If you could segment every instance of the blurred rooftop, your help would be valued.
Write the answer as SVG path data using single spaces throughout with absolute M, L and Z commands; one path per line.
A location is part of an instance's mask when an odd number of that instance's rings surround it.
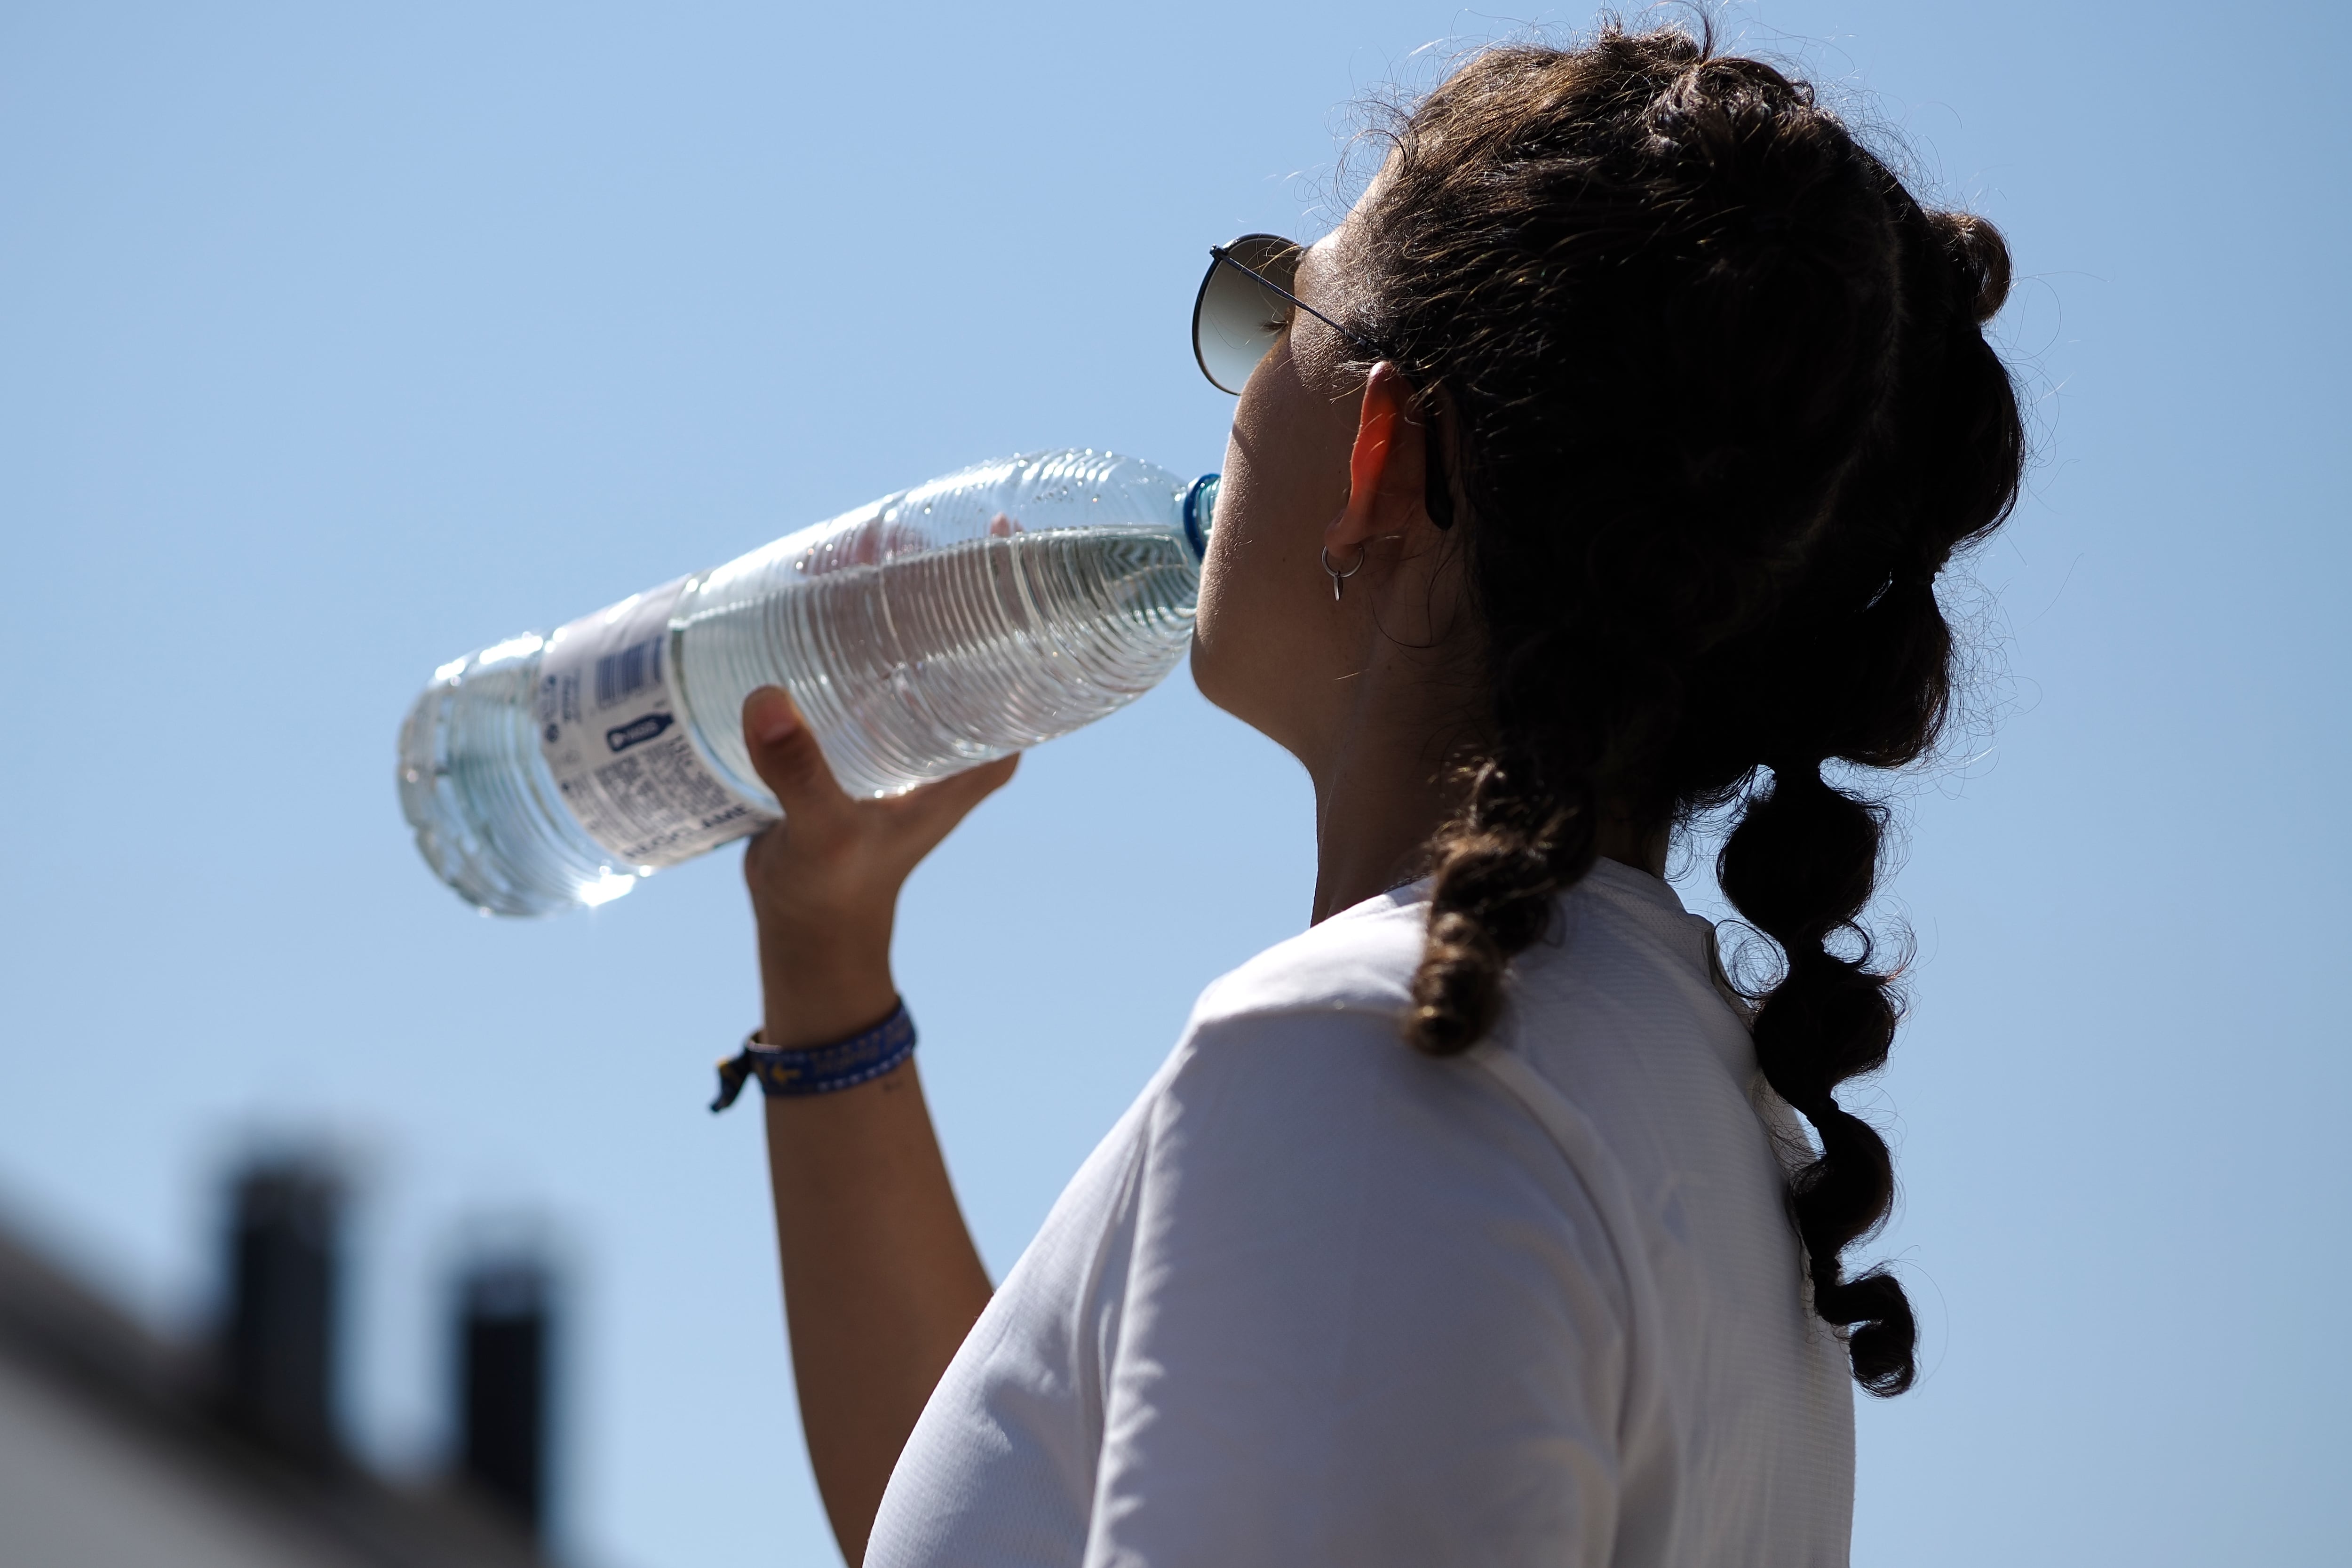
M 212 1343 L 160 1336 L 0 1223 L 0 1518 L 6 1519 L 5 1561 L 16 1568 L 547 1568 L 525 1511 L 467 1479 L 404 1486 L 373 1474 L 348 1458 L 334 1438 L 323 1399 L 310 1430 L 257 1424 L 236 1387 L 236 1363 L 275 1355 L 283 1322 L 254 1331 L 257 1314 L 234 1304 L 225 1355 Z M 254 1229 L 241 1215 L 236 1245 L 251 1257 Z M 278 1182 L 283 1173 L 248 1173 L 243 1186 Z

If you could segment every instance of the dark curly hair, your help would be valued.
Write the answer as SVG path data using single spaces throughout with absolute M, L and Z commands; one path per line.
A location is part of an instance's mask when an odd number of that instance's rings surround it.
M 1636 34 L 1612 23 L 1580 47 L 1499 47 L 1476 55 L 1412 110 L 1352 227 L 1356 323 L 1418 388 L 1444 476 L 1432 516 L 1455 512 L 1492 705 L 1462 770 L 1461 805 L 1432 843 L 1433 909 L 1406 1030 L 1423 1052 L 1462 1052 L 1494 1026 L 1508 963 L 1550 927 L 1558 896 L 1591 868 L 1604 814 L 1651 836 L 1736 808 L 1717 867 L 1728 900 L 1786 959 L 1776 984 L 1758 988 L 1753 1033 L 1760 1071 L 1819 1141 L 1789 1184 L 1815 1311 L 1846 1337 L 1855 1379 L 1874 1394 L 1901 1393 L 1915 1377 L 1915 1320 L 1901 1285 L 1883 1269 L 1846 1275 L 1841 1255 L 1884 1223 L 1894 1197 L 1891 1156 L 1877 1132 L 1836 1102 L 1838 1086 L 1885 1063 L 1900 1005 L 1859 921 L 1876 885 L 1885 809 L 1822 777 L 1825 763 L 1894 769 L 1933 745 L 1951 700 L 1954 647 L 1933 584 L 1953 552 L 1988 535 L 2014 505 L 2025 441 L 2011 379 L 1979 329 L 2006 296 L 2011 265 L 2000 236 L 1980 218 L 1925 208 L 1801 80 L 1674 28 Z

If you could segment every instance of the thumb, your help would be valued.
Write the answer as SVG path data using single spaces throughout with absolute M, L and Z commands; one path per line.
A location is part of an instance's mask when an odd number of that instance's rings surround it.
M 776 686 L 757 688 L 744 700 L 742 718 L 745 741 L 753 766 L 789 817 L 822 818 L 848 811 L 852 804 L 835 778 L 814 733 L 785 690 Z

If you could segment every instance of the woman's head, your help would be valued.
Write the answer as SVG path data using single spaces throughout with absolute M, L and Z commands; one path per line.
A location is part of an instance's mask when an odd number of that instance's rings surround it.
M 1609 820 L 1658 829 L 1715 806 L 1743 803 L 1717 864 L 1725 893 L 1789 960 L 1755 1019 L 1759 1063 L 1777 1091 L 1813 1123 L 1822 1152 L 1790 1184 L 1819 1312 L 1849 1331 L 1857 1377 L 1875 1393 L 1909 1384 L 1913 1320 L 1891 1278 L 1843 1276 L 1839 1255 L 1885 1216 L 1892 1176 L 1884 1143 L 1833 1100 L 1837 1084 L 1884 1061 L 1897 1009 L 1854 924 L 1874 889 L 1883 813 L 1822 780 L 1824 762 L 1899 767 L 1931 746 L 1948 703 L 1952 644 L 1932 585 L 1946 561 L 2001 521 L 2018 489 L 2024 441 L 2010 379 L 1979 329 L 2005 296 L 2010 265 L 2000 237 L 1981 220 L 1924 209 L 1802 83 L 1679 33 L 1609 30 L 1580 49 L 1497 48 L 1473 58 L 1402 122 L 1382 171 L 1339 235 L 1307 258 L 1299 289 L 1391 363 L 1409 494 L 1423 438 L 1436 445 L 1458 521 L 1440 531 L 1423 511 L 1393 530 L 1370 558 L 1435 608 L 1420 638 L 1474 671 L 1458 737 L 1460 805 L 1432 847 L 1433 919 L 1409 1032 L 1424 1051 L 1459 1051 L 1492 1026 L 1508 960 L 1544 933 L 1556 893 L 1585 874 Z M 1271 508 L 1359 507 L 1347 458 L 1370 418 L 1362 353 L 1339 333 L 1304 329 L 1261 370 L 1267 406 L 1331 426 L 1276 458 L 1249 392 L 1235 430 L 1244 531 Z

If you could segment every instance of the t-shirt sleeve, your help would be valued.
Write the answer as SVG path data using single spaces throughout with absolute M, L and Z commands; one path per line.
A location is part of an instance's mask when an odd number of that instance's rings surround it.
M 1385 1016 L 1332 1011 L 1242 1016 L 1198 1026 L 1154 1114 L 1137 1187 L 1122 1310 L 1105 1368 L 1103 1438 L 1085 1563 L 1090 1567 L 1280 1564 L 1285 1568 L 1604 1563 L 1613 1534 L 1628 1349 L 1623 1272 L 1579 1178 L 1527 1113 L 1472 1063 L 1414 1055 Z

